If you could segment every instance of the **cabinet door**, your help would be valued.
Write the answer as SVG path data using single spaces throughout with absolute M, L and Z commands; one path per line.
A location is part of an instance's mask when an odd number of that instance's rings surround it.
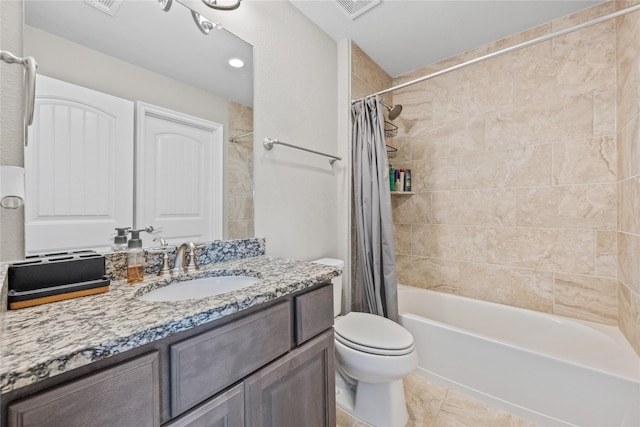
M 245 404 L 246 412 L 245 421 L 247 426 L 256 427 L 326 427 L 335 425 L 335 384 L 334 361 L 334 344 L 333 329 L 325 332 L 249 377 L 245 383 Z
M 160 391 L 158 353 L 155 352 L 87 376 L 24 399 L 10 405 L 8 409 L 9 420 L 8 427 L 42 427 L 81 427 L 160 426 Z
M 262 311 L 250 315 L 244 318 L 170 346 L 171 364 L 171 397 L 172 417 L 176 417 L 250 374 L 288 351 L 291 346 L 291 305 L 287 302 L 283 302 Z
M 205 403 L 166 425 L 165 427 L 240 427 L 244 426 L 244 386 L 242 383 L 225 392 L 224 392 Z

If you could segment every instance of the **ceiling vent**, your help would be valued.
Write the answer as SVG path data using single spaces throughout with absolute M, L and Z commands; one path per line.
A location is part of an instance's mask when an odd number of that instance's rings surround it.
M 337 3 L 340 9 L 349 16 L 352 20 L 360 16 L 381 2 L 381 0 L 336 0 Z
M 100 11 L 109 15 L 114 16 L 117 11 L 124 0 L 84 0 L 85 3 L 92 6 Z

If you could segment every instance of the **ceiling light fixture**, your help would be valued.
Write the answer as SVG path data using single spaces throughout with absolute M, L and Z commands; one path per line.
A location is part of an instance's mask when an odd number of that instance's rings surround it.
M 203 34 L 208 35 L 214 28 L 221 29 L 222 27 L 221 25 L 213 22 L 202 16 L 195 11 L 191 11 L 192 16 L 197 26 Z
M 231 67 L 238 68 L 242 68 L 244 65 L 244 61 L 238 58 L 230 58 L 228 62 Z
M 166 12 L 169 11 L 172 5 L 172 1 L 174 0 L 158 0 L 160 8 L 164 11 Z
M 241 0 L 236 0 L 235 3 L 230 4 L 226 5 L 220 5 L 217 0 L 202 0 L 203 3 L 207 6 L 213 9 L 226 11 L 233 10 L 237 9 L 240 5 Z

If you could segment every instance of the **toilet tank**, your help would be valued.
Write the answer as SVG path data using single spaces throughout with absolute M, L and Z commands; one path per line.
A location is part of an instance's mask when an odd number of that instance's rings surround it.
M 333 288 L 334 304 L 334 317 L 338 316 L 341 312 L 342 302 L 342 290 L 343 292 L 342 274 L 332 279 Z M 311 261 L 314 263 L 331 266 L 343 269 L 344 267 L 344 261 L 342 260 L 330 258 L 324 258 Z

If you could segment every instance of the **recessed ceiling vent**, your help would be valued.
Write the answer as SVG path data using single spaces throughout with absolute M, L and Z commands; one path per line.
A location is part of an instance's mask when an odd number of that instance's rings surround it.
M 336 0 L 337 3 L 340 9 L 349 16 L 352 20 L 360 16 L 381 2 L 381 0 Z
M 124 0 L 84 0 L 85 3 L 94 7 L 102 12 L 107 14 L 113 17 L 117 11 Z

